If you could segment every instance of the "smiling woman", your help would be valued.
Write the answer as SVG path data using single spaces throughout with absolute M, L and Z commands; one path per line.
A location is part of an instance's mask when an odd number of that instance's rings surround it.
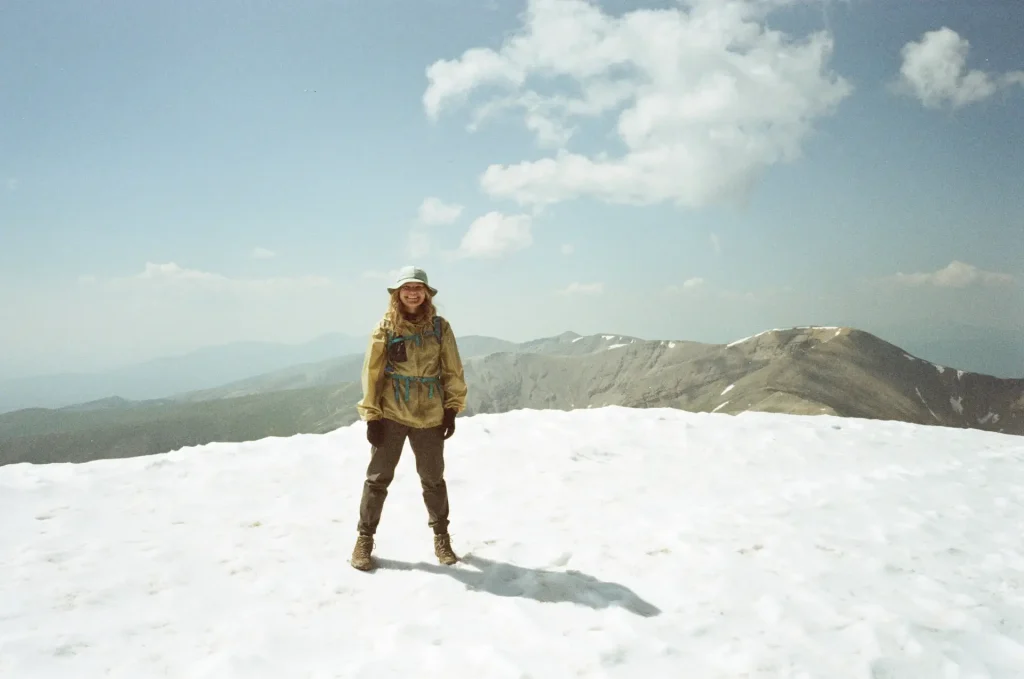
M 449 503 L 444 473 L 444 443 L 455 432 L 455 416 L 465 408 L 467 390 L 463 369 L 455 337 L 447 320 L 437 315 L 432 299 L 439 292 L 429 284 L 426 272 L 416 267 L 406 267 L 399 271 L 395 286 L 387 288 L 390 298 L 388 310 L 372 334 L 364 361 L 362 377 L 363 398 L 357 406 L 360 415 L 367 423 L 367 438 L 372 447 L 360 504 L 359 533 L 350 563 L 359 570 L 370 569 L 374 535 L 379 523 L 384 502 L 407 438 L 412 447 L 434 538 L 435 554 L 442 564 L 453 564 L 458 560 L 452 549 L 448 532 Z M 390 378 L 391 388 L 384 388 Z

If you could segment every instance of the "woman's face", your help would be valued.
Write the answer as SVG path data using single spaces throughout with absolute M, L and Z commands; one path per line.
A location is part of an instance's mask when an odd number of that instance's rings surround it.
M 426 298 L 426 293 L 425 286 L 420 283 L 410 283 L 402 286 L 399 291 L 399 297 L 406 310 L 410 313 L 414 313 L 422 304 Z

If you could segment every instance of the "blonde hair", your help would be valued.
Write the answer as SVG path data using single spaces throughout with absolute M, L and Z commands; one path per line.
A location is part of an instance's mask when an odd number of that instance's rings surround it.
M 390 296 L 386 317 L 392 329 L 396 331 L 400 331 L 401 327 L 407 323 L 399 295 L 399 291 L 397 288 Z M 436 309 L 433 303 L 431 294 L 428 289 L 424 291 L 425 298 L 423 302 L 418 308 L 415 320 L 429 319 L 436 315 Z

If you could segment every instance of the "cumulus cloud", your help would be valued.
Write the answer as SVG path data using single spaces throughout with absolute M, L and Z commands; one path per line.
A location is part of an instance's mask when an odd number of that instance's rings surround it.
M 464 209 L 462 205 L 451 203 L 446 203 L 437 197 L 427 197 L 419 207 L 417 217 L 417 225 L 412 228 L 408 235 L 406 250 L 408 255 L 415 259 L 423 257 L 430 253 L 432 246 L 432 238 L 428 228 L 436 226 L 452 224 L 458 220 Z
M 559 290 L 559 294 L 568 295 L 575 295 L 584 294 L 588 295 L 595 294 L 599 294 L 604 292 L 604 284 L 599 282 L 589 283 L 584 283 L 574 282 L 569 284 L 566 288 Z
M 145 284 L 172 287 L 183 290 L 199 290 L 205 292 L 264 293 L 298 291 L 319 288 L 327 288 L 335 285 L 329 278 L 317 276 L 255 278 L 234 278 L 221 274 L 186 268 L 173 262 L 163 263 L 147 262 L 143 270 L 134 276 L 104 280 L 92 275 L 83 275 L 78 279 L 81 285 L 103 285 L 123 288 Z
M 461 258 L 495 258 L 507 255 L 526 248 L 532 244 L 532 218 L 528 215 L 506 215 L 493 211 L 474 220 L 463 238 L 455 256 Z
M 686 280 L 679 284 L 673 284 L 668 286 L 666 290 L 670 295 L 702 288 L 705 284 L 705 279 L 698 277 L 694 277 Z
M 435 197 L 427 197 L 421 204 L 418 211 L 418 223 L 429 226 L 436 225 L 444 225 L 453 223 L 461 216 L 463 209 L 462 205 L 451 203 L 447 203 Z
M 219 274 L 184 268 L 173 262 L 160 264 L 147 262 L 143 271 L 135 277 L 138 279 L 149 280 L 222 282 L 229 281 L 228 277 Z
M 622 204 L 647 204 L 669 201 L 688 207 L 744 198 L 767 167 L 797 158 L 817 119 L 830 114 L 853 88 L 826 68 L 832 52 L 832 38 L 822 31 L 798 40 L 763 25 L 772 9 L 795 0 L 687 0 L 685 8 L 639 9 L 614 17 L 586 0 L 529 0 L 524 25 L 497 50 L 478 46 L 451 60 L 440 60 L 429 66 L 423 102 L 428 118 L 435 120 L 449 109 L 468 104 L 480 90 L 493 96 L 473 103 L 472 129 L 505 112 L 518 112 L 541 146 L 556 149 L 544 159 L 490 165 L 480 179 L 482 187 L 491 197 L 511 199 L 536 208 L 581 196 Z M 603 151 L 592 156 L 567 149 L 579 132 L 578 122 L 609 122 L 623 152 Z
M 963 288 L 975 285 L 1012 285 L 1015 281 L 1015 277 L 1009 274 L 985 271 L 980 269 L 975 266 L 954 260 L 947 267 L 934 272 L 905 274 L 901 272 L 896 274 L 892 279 L 898 283 L 911 286 L 932 286 L 944 288 Z
M 1000 89 L 1015 84 L 1024 85 L 1024 70 L 997 75 L 975 69 L 967 70 L 966 64 L 970 46 L 969 41 L 950 28 L 944 27 L 937 30 L 924 33 L 920 40 L 907 43 L 901 50 L 902 62 L 899 79 L 896 85 L 897 91 L 916 97 L 926 108 L 938 108 L 946 104 L 954 109 L 989 98 Z

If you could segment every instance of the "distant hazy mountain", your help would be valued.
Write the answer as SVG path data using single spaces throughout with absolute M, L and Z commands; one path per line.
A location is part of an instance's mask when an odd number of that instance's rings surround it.
M 137 404 L 133 407 L 89 410 L 61 410 L 31 409 L 0 415 L 0 464 L 19 462 L 45 463 L 58 462 L 84 462 L 97 459 L 133 457 L 158 453 L 215 441 L 236 442 L 255 440 L 271 436 L 286 437 L 301 433 L 322 433 L 336 428 L 340 422 L 352 421 L 351 411 L 360 394 L 359 385 L 348 384 L 199 403 L 167 403 Z
M 326 360 L 297 365 L 236 381 L 210 389 L 199 390 L 173 395 L 173 400 L 193 402 L 252 395 L 290 389 L 300 389 L 360 381 L 365 349 L 365 340 L 358 353 Z M 464 360 L 501 351 L 514 351 L 522 345 L 486 336 L 466 336 L 458 339 L 460 355 Z
M 299 364 L 364 351 L 366 338 L 332 333 L 306 343 L 294 345 L 259 342 L 242 342 L 206 348 L 181 355 L 157 359 L 121 368 L 95 373 L 75 373 L 38 376 L 0 381 L 0 413 L 23 408 L 40 407 L 55 408 L 116 397 L 128 400 L 141 400 L 163 398 L 178 393 L 211 388 L 255 375 Z
M 527 408 L 564 410 L 612 405 L 679 408 L 691 411 L 728 414 L 761 411 L 807 415 L 822 414 L 972 428 L 1024 436 L 1024 380 L 1003 379 L 943 367 L 919 358 L 871 334 L 848 328 L 794 328 L 770 331 L 726 345 L 691 342 L 649 341 L 612 335 L 584 336 L 567 333 L 465 360 L 469 394 L 467 415 Z M 338 376 L 349 370 L 350 382 L 265 391 L 272 386 L 324 378 L 318 368 L 294 369 L 290 383 L 282 375 L 260 378 L 247 387 L 256 391 L 242 396 L 243 387 L 214 390 L 172 402 L 126 403 L 114 399 L 58 410 L 34 409 L 0 415 L 0 463 L 86 460 L 146 454 L 214 441 L 245 441 L 272 435 L 323 432 L 357 420 L 355 405 L 361 395 L 358 373 L 362 358 L 360 353 L 335 366 Z

